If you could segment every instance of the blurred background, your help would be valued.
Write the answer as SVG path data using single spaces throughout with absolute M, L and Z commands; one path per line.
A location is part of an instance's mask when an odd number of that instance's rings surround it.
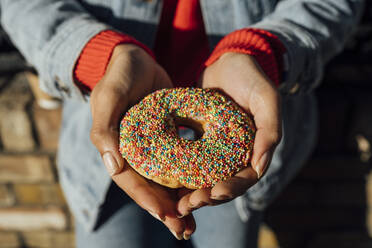
M 356 32 L 350 39 L 344 52 L 332 60 L 327 67 L 323 83 L 317 91 L 320 111 L 320 133 L 316 150 L 305 167 L 279 198 L 268 210 L 260 231 L 259 248 L 297 247 L 308 248 L 336 247 L 341 248 L 363 248 L 372 247 L 372 101 L 372 4 L 369 0 L 363 19 Z M 0 34 L 0 199 L 0 248 L 36 247 L 45 248 L 74 248 L 73 222 L 59 185 L 55 164 L 55 159 L 61 116 L 60 104 L 39 91 L 37 87 L 37 78 L 1 30 Z M 189 244 L 180 242 L 179 247 L 189 247 Z

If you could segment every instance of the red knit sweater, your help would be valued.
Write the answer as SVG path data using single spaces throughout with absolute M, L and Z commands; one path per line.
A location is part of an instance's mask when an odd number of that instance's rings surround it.
M 235 31 L 229 34 L 222 39 L 209 56 L 209 52 L 208 41 L 204 26 L 201 9 L 198 0 L 164 0 L 163 8 L 154 49 L 157 61 L 163 66 L 170 76 L 175 86 L 192 86 L 201 72 L 201 69 L 212 64 L 224 53 L 229 52 L 235 52 L 247 54 L 254 56 L 264 71 L 272 81 L 278 85 L 281 81 L 282 67 L 282 56 L 285 51 L 284 47 L 276 36 L 266 31 L 257 29 L 248 28 Z M 77 62 L 74 73 L 77 80 L 91 90 L 103 76 L 114 48 L 117 44 L 128 43 L 135 44 L 143 48 L 150 54 L 154 56 L 152 51 L 143 44 L 128 35 L 108 30 L 98 34 L 90 40 L 84 48 Z

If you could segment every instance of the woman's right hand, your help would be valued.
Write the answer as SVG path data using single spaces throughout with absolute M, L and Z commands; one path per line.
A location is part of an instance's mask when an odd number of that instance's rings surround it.
M 171 80 L 163 68 L 146 52 L 141 48 L 135 45 L 129 44 L 121 44 L 115 48 L 104 76 L 92 91 L 90 99 L 91 108 L 93 119 L 93 123 L 90 136 L 93 143 L 101 154 L 104 164 L 112 178 L 120 188 L 126 192 L 137 204 L 164 223 L 178 239 L 184 238 L 188 239 L 195 230 L 195 222 L 192 215 L 182 218 L 177 218 L 177 203 L 179 199 L 183 195 L 182 191 L 169 189 L 148 180 L 136 173 L 127 163 L 122 157 L 119 151 L 119 127 L 121 119 L 129 107 L 137 103 L 144 97 L 154 91 L 163 88 L 168 88 L 172 87 Z

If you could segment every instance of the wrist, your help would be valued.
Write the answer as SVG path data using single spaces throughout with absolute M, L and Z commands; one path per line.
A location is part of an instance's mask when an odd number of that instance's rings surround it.
M 144 49 L 137 45 L 128 43 L 123 43 L 125 44 L 119 44 L 113 48 L 112 54 L 108 64 L 108 68 L 110 65 L 110 64 L 118 58 L 124 56 L 128 58 L 128 60 L 135 57 L 147 57 L 150 59 L 154 58 L 147 53 Z
M 222 61 L 220 62 L 228 61 L 235 58 L 242 56 L 243 56 L 248 59 L 252 61 L 256 61 L 255 57 L 248 54 L 241 53 L 237 52 L 226 52 L 224 53 L 219 57 L 217 61 Z
M 205 66 L 209 66 L 218 60 L 225 54 L 229 53 L 227 56 L 232 56 L 230 53 L 237 54 L 244 54 L 254 58 L 258 68 L 262 69 L 267 76 L 278 86 L 282 79 L 283 64 L 282 62 L 285 49 L 278 38 L 274 35 L 264 30 L 249 28 L 244 28 L 246 29 L 237 30 L 227 35 L 219 42 L 207 61 L 205 62 Z
M 109 30 L 106 30 L 93 37 L 86 45 L 82 51 L 74 69 L 74 74 L 77 84 L 85 90 L 92 90 L 98 82 L 102 79 L 110 62 L 113 61 L 112 57 L 116 57 L 124 52 L 129 53 L 133 51 L 147 53 L 149 57 L 153 56 L 152 51 L 144 45 L 130 36 Z
M 255 75 L 259 74 L 269 82 L 273 85 L 275 86 L 276 84 L 266 73 L 264 69 L 261 65 L 257 60 L 256 57 L 251 55 L 242 53 L 234 52 L 227 52 L 220 56 L 221 57 L 217 60 L 221 60 L 221 63 L 228 63 L 234 60 L 241 61 L 243 60 L 238 58 L 242 58 L 244 59 L 244 63 L 249 66 L 249 68 L 252 72 L 256 72 L 255 73 L 251 75 Z M 240 63 L 242 62 L 237 62 Z
M 111 58 L 113 58 L 119 56 L 123 54 L 147 54 L 145 50 L 137 45 L 128 43 L 123 43 L 125 44 L 119 44 L 114 47 Z

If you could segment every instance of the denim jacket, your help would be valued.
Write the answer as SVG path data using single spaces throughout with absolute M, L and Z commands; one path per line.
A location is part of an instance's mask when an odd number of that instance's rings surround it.
M 162 7 L 162 0 L 143 1 L 139 0 L 0 0 L 2 26 L 25 57 L 38 70 L 41 88 L 51 95 L 64 99 L 63 120 L 57 161 L 62 185 L 69 203 L 76 217 L 90 230 L 94 227 L 100 206 L 104 200 L 111 179 L 107 174 L 97 151 L 91 143 L 89 137 L 91 118 L 89 106 L 89 96 L 85 96 L 75 84 L 73 76 L 74 66 L 85 44 L 98 33 L 108 29 L 117 30 L 131 35 L 151 48 L 154 42 Z M 320 82 L 324 64 L 342 49 L 346 39 L 357 22 L 362 10 L 364 0 L 200 0 L 205 27 L 212 50 L 221 38 L 232 31 L 246 27 L 253 27 L 267 30 L 277 35 L 286 48 L 284 81 L 281 85 L 284 136 L 276 152 L 268 173 L 237 202 L 238 209 L 243 210 L 249 208 L 264 209 L 295 173 L 309 154 L 314 143 L 314 132 L 316 128 L 316 115 L 313 97 L 309 92 Z M 244 220 L 244 211 L 239 211 Z

